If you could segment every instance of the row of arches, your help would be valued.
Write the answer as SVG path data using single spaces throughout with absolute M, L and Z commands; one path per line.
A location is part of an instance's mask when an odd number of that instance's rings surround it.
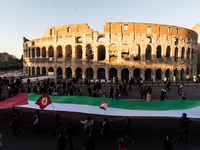
M 143 71 L 144 75 L 142 75 L 142 70 L 139 68 L 134 69 L 134 70 L 131 74 L 128 68 L 124 68 L 121 70 L 120 71 L 115 68 L 110 68 L 107 73 L 109 74 L 107 76 L 106 74 L 106 70 L 103 68 L 98 68 L 96 72 L 97 73 L 95 73 L 93 68 L 89 67 L 84 70 L 80 67 L 75 68 L 75 69 L 74 72 L 70 66 L 65 69 L 65 73 L 64 71 L 61 67 L 59 67 L 55 69 L 52 67 L 51 67 L 47 69 L 45 67 L 39 68 L 41 67 L 26 67 L 26 73 L 33 76 L 36 75 L 45 75 L 49 72 L 56 74 L 57 78 L 64 78 L 68 79 L 74 77 L 78 77 L 78 79 L 88 78 L 93 79 L 93 78 L 104 79 L 106 78 L 106 76 L 110 79 L 108 80 L 113 80 L 114 76 L 116 78 L 120 73 L 121 75 L 121 79 L 127 80 L 130 78 L 130 74 L 131 76 L 135 76 L 135 78 L 139 78 L 143 76 L 145 79 L 146 80 L 150 80 L 153 78 L 155 78 L 155 80 L 162 80 L 163 78 L 163 73 L 165 77 L 174 76 L 178 79 L 182 80 L 186 78 L 186 75 L 192 74 L 193 73 L 193 69 L 192 68 L 190 73 L 189 71 L 190 71 L 188 67 L 185 71 L 183 68 L 180 70 L 177 69 L 173 70 L 173 74 L 171 74 L 171 70 L 170 69 L 164 70 L 162 71 L 161 69 L 153 70 L 149 68 L 147 68 L 144 72 Z M 73 76 L 73 71 L 74 73 L 74 75 Z
M 49 57 L 54 57 L 55 54 L 57 58 L 67 57 L 68 58 L 72 58 L 72 47 L 71 45 L 67 45 L 64 51 L 61 45 L 60 45 L 56 47 L 56 53 L 54 53 L 54 49 L 51 45 L 46 51 L 46 47 L 44 47 L 40 50 L 39 46 L 35 49 L 29 49 L 24 51 L 24 54 L 25 58 L 33 58 L 40 57 L 44 58 Z M 126 44 L 122 46 L 121 57 L 122 58 L 129 58 L 131 54 L 135 57 L 132 58 L 135 60 L 140 60 L 141 58 L 141 50 L 140 45 L 136 45 L 131 49 L 135 49 L 131 52 L 129 48 Z M 174 61 L 178 61 L 178 57 L 189 60 L 189 59 L 194 60 L 194 49 L 191 50 L 189 47 L 186 51 L 184 46 L 181 50 L 180 52 L 177 46 L 174 51 Z M 163 54 L 163 51 L 161 45 L 156 46 L 156 58 L 161 58 L 165 55 L 167 59 L 171 58 L 172 56 L 171 46 L 167 46 L 166 50 L 166 54 Z M 117 45 L 113 44 L 109 47 L 109 60 L 111 61 L 115 61 L 118 57 L 119 54 Z M 99 45 L 97 48 L 97 60 L 105 60 L 106 58 L 106 47 L 103 45 Z M 75 56 L 73 56 L 77 59 L 82 59 L 83 57 L 83 50 L 82 45 L 77 45 L 75 48 Z M 148 60 L 152 60 L 152 47 L 148 44 L 145 51 L 145 59 Z M 84 53 L 88 54 L 91 49 L 91 54 L 94 54 L 94 50 L 92 50 L 91 46 L 89 43 L 86 47 L 86 52 Z M 93 59 L 93 57 L 90 58 Z

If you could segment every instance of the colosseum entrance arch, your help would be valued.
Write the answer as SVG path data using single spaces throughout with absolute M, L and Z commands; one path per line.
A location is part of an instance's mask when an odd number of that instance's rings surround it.
M 62 72 L 63 72 L 61 67 L 58 67 L 57 69 L 56 76 L 57 78 L 62 79 Z
M 82 73 L 83 75 L 82 69 L 78 67 L 77 69 L 76 67 L 75 74 L 76 72 L 76 76 L 78 79 L 82 79 Z
M 138 52 L 134 54 L 134 60 L 140 60 L 141 58 L 141 54 L 140 45 L 136 45 L 135 47 L 134 45 L 134 52 Z
M 75 54 L 75 58 L 78 59 L 82 59 L 82 47 L 83 46 L 80 45 L 76 46 Z
M 68 69 L 67 67 L 65 73 L 66 79 L 72 78 L 72 70 L 69 66 Z
M 35 74 L 40 75 L 40 69 L 41 68 L 37 67 L 37 73 Z
M 118 54 L 117 46 L 114 44 L 113 43 L 110 47 L 109 54 L 110 62 L 117 60 Z
M 67 45 L 65 48 L 65 54 L 67 58 L 72 58 L 72 49 L 71 45 Z
M 35 73 L 35 67 L 32 67 L 32 74 L 34 77 Z
M 105 69 L 101 68 L 99 68 L 97 72 L 97 78 L 100 79 L 105 79 Z
M 51 66 L 48 70 L 48 75 L 54 75 L 54 70 Z
M 54 51 L 52 46 L 51 45 L 48 49 L 48 57 L 54 57 Z
M 150 80 L 151 78 L 151 69 L 147 69 L 145 72 L 145 80 Z
M 105 60 L 105 46 L 101 45 L 98 47 L 98 60 Z
M 121 73 L 121 77 L 122 81 L 125 80 L 129 80 L 129 70 L 127 68 L 123 68 L 125 69 L 122 69 Z
M 161 80 L 161 69 L 157 69 L 156 72 L 156 80 Z
M 151 60 L 151 46 L 149 44 L 146 49 L 146 60 Z
M 122 53 L 121 54 L 122 58 L 126 59 L 129 58 L 129 48 L 127 44 L 124 44 L 122 47 Z
M 115 68 L 111 68 L 109 71 L 109 80 L 113 80 L 114 76 L 116 80 L 117 74 L 117 69 Z
M 42 75 L 46 75 L 46 68 L 44 66 L 42 69 Z
M 91 79 L 93 79 L 93 70 L 90 66 L 90 68 L 87 68 L 86 71 L 86 78 Z
M 139 78 L 140 78 L 140 69 L 138 68 L 137 67 L 134 71 L 134 75 L 133 75 L 136 79 Z

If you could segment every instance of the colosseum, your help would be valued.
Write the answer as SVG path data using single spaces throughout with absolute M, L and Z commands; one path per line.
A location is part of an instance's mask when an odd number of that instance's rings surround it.
M 134 76 L 137 78 L 140 77 L 144 80 L 163 80 L 164 77 L 176 77 L 176 80 L 185 80 L 187 75 L 191 77 L 197 74 L 197 61 L 198 43 L 197 45 L 198 34 L 194 31 L 186 28 L 168 25 L 146 23 L 116 22 L 109 22 L 104 25 L 104 33 L 100 33 L 90 28 L 86 23 L 82 24 L 75 24 L 52 27 L 47 28 L 43 37 L 38 39 L 29 40 L 25 38 L 23 39 L 24 73 L 31 75 L 29 76 L 40 75 L 48 75 L 55 74 L 59 78 L 68 79 L 74 77 L 81 79 L 87 78 L 92 79 L 107 79 L 112 80 L 118 76 L 118 80 L 129 79 Z

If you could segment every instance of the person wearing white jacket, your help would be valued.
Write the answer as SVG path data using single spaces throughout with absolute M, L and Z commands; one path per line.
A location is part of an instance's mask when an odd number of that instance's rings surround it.
M 84 142 L 85 136 L 89 135 L 89 132 L 92 130 L 93 120 L 92 121 L 90 116 L 88 117 L 86 117 L 88 118 L 83 121 L 81 119 L 80 121 L 83 125 L 84 123 L 84 130 L 83 135 L 81 141 L 82 142 Z

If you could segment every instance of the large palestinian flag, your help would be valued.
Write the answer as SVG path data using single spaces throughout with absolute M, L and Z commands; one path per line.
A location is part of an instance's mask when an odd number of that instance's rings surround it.
M 48 105 L 44 110 L 54 111 L 52 105 L 53 105 L 55 111 L 70 112 L 87 114 L 100 115 L 104 115 L 105 110 L 99 108 L 102 102 L 109 101 L 106 111 L 106 115 L 111 116 L 119 116 L 142 117 L 180 117 L 182 113 L 187 113 L 189 118 L 200 118 L 200 100 L 169 100 L 153 102 L 137 101 L 118 99 L 103 98 L 97 97 L 98 98 L 83 96 L 49 96 L 51 100 L 52 104 Z M 0 109 L 8 108 L 12 106 L 16 106 L 33 109 L 40 109 L 38 105 L 35 104 L 36 102 L 41 96 L 33 93 L 21 93 L 7 100 L 0 102 Z

